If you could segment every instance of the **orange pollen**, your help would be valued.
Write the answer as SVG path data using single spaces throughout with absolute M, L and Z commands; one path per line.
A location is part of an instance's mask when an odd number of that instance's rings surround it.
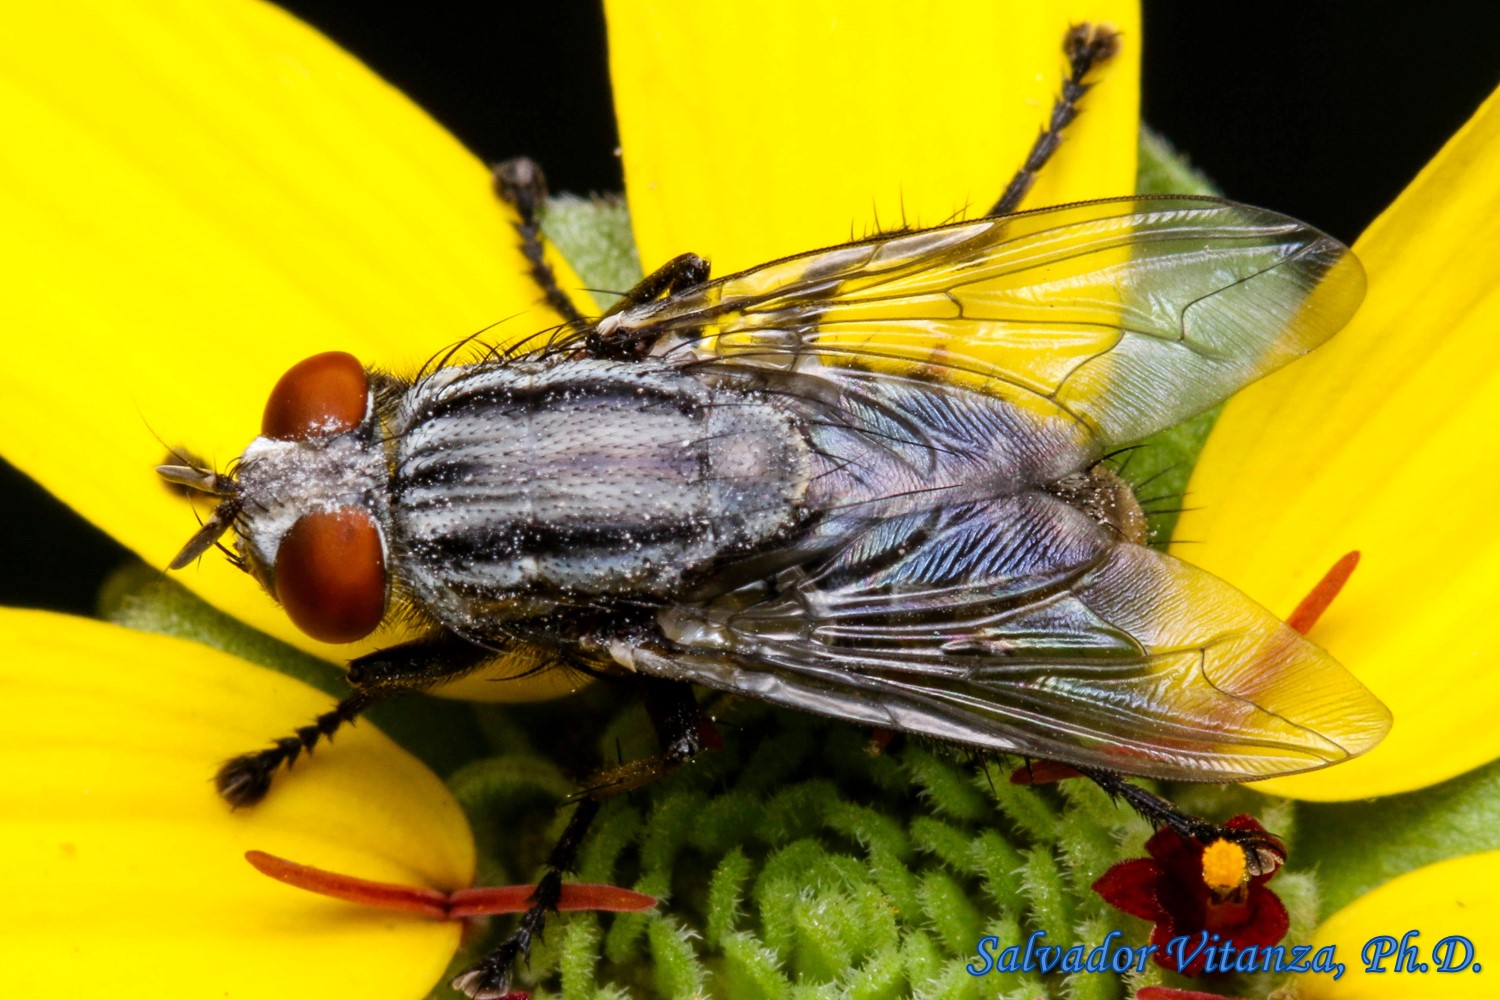
M 1204 882 L 1215 894 L 1221 897 L 1237 892 L 1249 882 L 1249 876 L 1244 848 L 1225 839 L 1218 839 L 1205 848 L 1201 861 Z

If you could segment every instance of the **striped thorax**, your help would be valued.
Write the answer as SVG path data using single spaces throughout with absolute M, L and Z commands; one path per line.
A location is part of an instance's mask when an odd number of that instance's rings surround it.
M 451 628 L 471 632 L 493 621 L 533 616 L 555 607 L 637 598 L 665 599 L 710 574 L 716 563 L 761 546 L 791 526 L 808 487 L 809 445 L 793 415 L 771 397 L 707 383 L 663 364 L 583 360 L 450 367 L 412 385 L 390 418 L 391 470 L 387 537 L 393 560 L 413 598 Z

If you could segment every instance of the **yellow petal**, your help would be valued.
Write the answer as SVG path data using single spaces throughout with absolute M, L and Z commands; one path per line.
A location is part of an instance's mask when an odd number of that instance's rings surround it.
M 218 763 L 327 708 L 324 694 L 199 645 L 49 613 L 0 610 L 0 690 L 0 781 L 6 790 L 0 825 L 7 860 L 0 996 L 41 997 L 84 985 L 112 996 L 276 998 L 292 996 L 420 997 L 440 977 L 458 942 L 458 925 L 327 901 L 273 882 L 252 870 L 241 855 L 252 847 L 340 872 L 449 890 L 470 884 L 474 862 L 472 841 L 460 809 L 434 774 L 367 724 L 355 727 L 286 774 L 260 806 L 232 812 L 216 797 L 210 779 Z
M 1057 160 L 1046 169 L 1025 203 L 1028 208 L 1134 191 L 1140 33 L 1137 5 L 1123 0 L 1032 3 L 989 0 L 934 4 L 824 0 L 746 4 L 613 2 L 607 2 L 611 71 L 633 224 L 642 264 L 648 271 L 679 252 L 707 255 L 720 276 L 785 255 L 903 225 L 936 225 L 960 213 L 981 214 L 997 199 L 1048 115 L 1065 71 L 1060 44 L 1070 23 L 1108 24 L 1123 32 L 1123 51 L 1101 71 Z
M 1500 576 L 1500 529 L 1493 510 L 1500 491 L 1500 445 L 1493 416 L 1500 408 L 1500 181 L 1500 96 L 1493 96 L 1355 246 L 1369 273 L 1368 299 L 1350 327 L 1313 355 L 1239 394 L 1219 418 L 1189 487 L 1189 507 L 1178 528 L 1180 554 L 1242 588 L 1277 613 L 1286 615 L 1338 557 L 1353 549 L 1364 554 L 1357 573 L 1311 634 L 1391 707 L 1396 722 L 1386 741 L 1364 757 L 1330 770 L 1276 780 L 1257 786 L 1280 795 L 1329 800 L 1389 794 L 1432 784 L 1500 756 L 1500 646 L 1493 627 L 1495 582 Z
M 1487 998 L 1495 996 L 1493 966 L 1500 949 L 1500 851 L 1450 859 L 1407 873 L 1354 901 L 1326 921 L 1314 934 L 1313 948 L 1335 946 L 1337 958 L 1346 965 L 1345 975 L 1336 981 L 1330 975 L 1306 974 L 1297 976 L 1298 995 L 1309 1000 L 1327 997 L 1342 1000 L 1401 998 L 1405 1000 Z M 1411 929 L 1419 934 L 1405 942 L 1419 951 L 1415 960 L 1428 966 L 1424 971 L 1397 971 L 1395 954 L 1382 962 L 1383 973 L 1365 972 L 1366 962 L 1394 944 L 1371 941 L 1383 935 L 1396 938 L 1395 947 Z M 1453 935 L 1469 940 L 1475 965 L 1467 968 L 1464 946 L 1455 941 L 1444 947 L 1439 943 Z M 1437 972 L 1444 954 L 1448 955 L 1447 964 L 1462 971 Z
M 8 352 L 0 373 L 0 446 L 6 458 L 155 565 L 163 567 L 196 527 L 187 507 L 167 492 L 151 470 L 166 454 L 154 436 L 224 467 L 258 431 L 267 393 L 285 368 L 309 354 L 338 348 L 395 371 L 411 371 L 437 350 L 497 322 L 494 338 L 532 333 L 557 321 L 527 279 L 508 213 L 492 197 L 487 169 L 415 106 L 310 29 L 270 5 L 231 0 L 202 4 L 65 2 L 12 9 L 0 38 L 0 219 L 0 264 L 7 279 L 0 312 Z M 283 638 L 339 660 L 350 653 L 305 640 L 249 579 L 213 557 L 180 578 L 216 604 Z

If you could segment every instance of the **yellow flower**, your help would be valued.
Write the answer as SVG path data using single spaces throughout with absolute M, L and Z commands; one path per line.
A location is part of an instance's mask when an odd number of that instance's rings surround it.
M 242 858 L 247 849 L 259 849 L 370 877 L 449 890 L 469 886 L 474 872 L 474 845 L 459 807 L 433 773 L 371 726 L 359 726 L 318 756 L 318 764 L 252 811 L 229 812 L 209 781 L 215 762 L 264 742 L 268 735 L 326 708 L 326 696 L 300 683 L 194 643 L 43 612 L 0 610 L 0 637 L 8 654 L 0 664 L 0 780 L 6 791 L 0 818 L 7 899 L 0 956 L 0 992 L 9 997 L 39 997 L 70 989 L 143 997 L 421 996 L 441 974 L 458 942 L 460 925 L 404 914 L 361 910 L 297 893 L 258 874 Z
M 1267 792 L 1317 800 L 1366 798 L 1424 787 L 1500 757 L 1500 730 L 1492 722 L 1500 701 L 1500 649 L 1485 628 L 1500 567 L 1500 542 L 1490 502 L 1500 484 L 1491 414 L 1500 403 L 1500 296 L 1492 254 L 1500 229 L 1500 109 L 1494 96 L 1354 246 L 1369 275 L 1368 297 L 1353 322 L 1323 349 L 1233 398 L 1214 427 L 1189 486 L 1191 510 L 1179 521 L 1178 537 L 1192 540 L 1182 553 L 1284 615 L 1337 558 L 1351 549 L 1362 552 L 1359 570 L 1312 633 L 1390 707 L 1397 722 L 1381 746 L 1344 766 L 1263 783 Z
M 1310 635 L 1352 669 L 1391 708 L 1396 722 L 1390 736 L 1370 753 L 1339 768 L 1267 781 L 1256 787 L 1279 795 L 1326 801 L 1389 796 L 1439 783 L 1500 757 L 1499 647 L 1490 637 L 1500 546 L 1493 507 L 1499 482 L 1494 415 L 1500 404 L 1500 272 L 1495 255 L 1500 229 L 1500 101 L 1497 91 L 1354 246 L 1369 274 L 1368 299 L 1350 326 L 1321 351 L 1235 396 L 1216 424 L 1193 476 L 1178 536 L 1193 541 L 1182 553 L 1284 614 L 1339 554 L 1360 550 L 1360 569 Z M 1478 777 L 1441 793 L 1460 804 L 1436 808 L 1423 821 L 1475 827 L 1471 833 L 1405 831 L 1396 817 L 1421 814 L 1421 798 L 1413 795 L 1356 808 L 1342 834 L 1318 835 L 1328 867 L 1341 868 L 1342 856 L 1357 851 L 1372 880 L 1405 872 L 1345 906 L 1318 930 L 1315 945 L 1335 945 L 1349 970 L 1341 980 L 1315 975 L 1299 979 L 1303 996 L 1490 996 L 1494 985 L 1476 969 L 1439 974 L 1432 948 L 1450 934 L 1468 938 L 1479 966 L 1493 963 L 1500 950 L 1500 858 L 1488 812 L 1493 779 Z M 1429 972 L 1397 974 L 1395 955 L 1385 958 L 1383 974 L 1364 973 L 1367 943 L 1383 935 L 1417 946 Z M 1450 964 L 1464 967 L 1462 946 L 1450 942 Z M 1308 810 L 1326 821 L 1335 809 Z M 1459 854 L 1412 871 L 1413 864 Z
M 1447 1000 L 1493 997 L 1493 973 L 1482 975 L 1500 951 L 1500 852 L 1492 851 L 1453 858 L 1403 874 L 1350 904 L 1324 922 L 1315 934 L 1313 948 L 1333 947 L 1348 969 L 1340 979 L 1323 976 L 1304 976 L 1301 995 L 1310 998 L 1441 998 Z
M 799 251 L 837 243 L 887 224 L 933 225 L 992 204 L 1034 138 L 1059 88 L 1061 38 L 1070 23 L 1110 24 L 1122 32 L 1123 49 L 1106 71 L 1111 85 L 1096 87 L 1067 141 L 1067 154 L 1048 167 L 1025 202 L 1030 207 L 1129 193 L 1134 189 L 1140 33 L 1134 3 L 1103 0 L 1058 4 L 974 2 L 944 5 L 847 3 L 839 0 L 757 5 L 751 15 L 736 5 L 666 5 L 653 17 L 630 0 L 608 0 L 611 70 L 636 244 L 646 271 L 687 249 L 708 257 L 721 275 Z M 745 59 L 710 58 L 728 40 Z M 966 53 L 984 52 L 983 58 L 955 58 L 956 39 Z
M 14 9 L 1 36 L 0 250 L 10 292 L 0 302 L 10 352 L 0 378 L 0 446 L 6 458 L 154 566 L 164 566 L 192 528 L 185 509 L 152 473 L 167 444 L 223 467 L 254 432 L 268 387 L 290 364 L 315 351 L 347 350 L 370 362 L 404 370 L 475 330 L 501 342 L 555 323 L 527 280 L 508 214 L 492 198 L 486 169 L 420 111 L 305 26 L 265 4 L 227 0 L 212 4 L 67 2 Z M 4 613 L 0 633 L 7 652 L 1 767 L 14 794 L 0 826 L 14 869 L 6 995 L 39 995 L 46 984 L 86 982 L 117 995 L 417 995 L 434 980 L 454 945 L 455 927 L 307 901 L 254 875 L 239 856 L 249 846 L 358 875 L 453 888 L 472 876 L 472 846 L 456 808 L 433 776 L 364 725 L 319 755 L 318 766 L 249 813 L 224 811 L 206 780 L 218 759 L 252 747 L 323 706 L 321 697 L 202 647 L 51 614 Z M 1069 139 L 1069 156 L 1041 180 L 1030 205 L 1125 193 L 1134 184 L 1137 12 L 1121 0 L 1082 0 L 1063 6 L 977 2 L 921 13 L 861 4 L 701 5 L 654 15 L 633 3 L 610 8 L 627 180 L 642 259 L 648 267 L 685 248 L 712 256 L 719 273 L 898 220 L 931 225 L 995 198 L 1048 108 L 1060 74 L 1059 40 L 1069 22 L 1107 22 L 1124 31 L 1124 48 Z M 369 647 L 322 647 L 298 633 L 250 580 L 215 558 L 181 578 L 205 599 L 280 639 L 341 662 Z M 726 38 L 757 55 L 754 74 L 726 60 L 699 61 Z M 951 59 L 954 38 L 988 52 L 986 59 Z M 565 287 L 581 283 L 556 259 Z

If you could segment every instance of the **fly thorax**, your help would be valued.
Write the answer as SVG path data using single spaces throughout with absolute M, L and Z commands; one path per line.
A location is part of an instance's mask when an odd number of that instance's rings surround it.
M 661 363 L 565 360 L 549 364 L 516 362 L 446 369 L 411 389 L 397 416 L 393 524 L 407 584 L 442 620 L 459 629 L 488 620 L 531 616 L 552 607 L 614 599 L 665 598 L 734 554 L 764 544 L 796 520 L 809 475 L 808 446 L 794 419 L 767 399 L 732 387 L 713 386 Z
M 238 524 L 238 547 L 262 582 L 268 582 L 282 541 L 295 522 L 307 514 L 359 506 L 369 511 L 377 524 L 384 524 L 389 475 L 387 463 L 379 447 L 363 439 L 360 431 L 293 442 L 259 436 L 243 452 L 236 474 L 236 491 L 243 508 Z

